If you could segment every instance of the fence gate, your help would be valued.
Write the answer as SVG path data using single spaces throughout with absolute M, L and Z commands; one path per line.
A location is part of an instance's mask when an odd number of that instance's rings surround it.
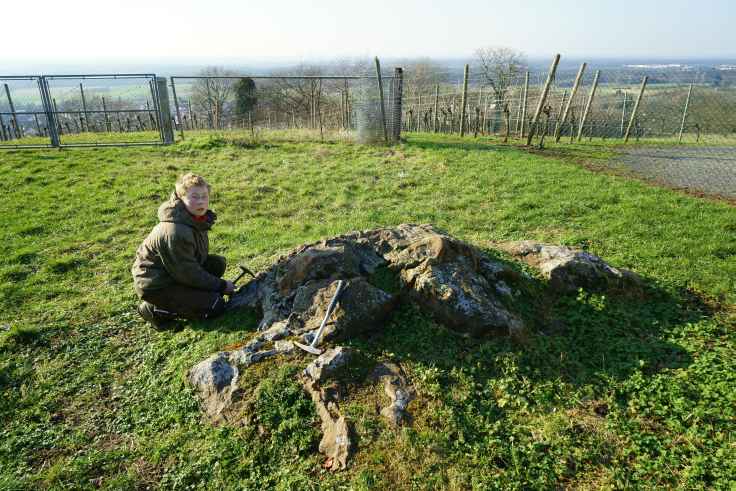
M 0 148 L 43 148 L 52 146 L 48 129 L 54 126 L 48 122 L 53 120 L 53 115 L 48 112 L 45 102 L 42 77 L 36 76 L 0 76 Z
M 78 75 L 53 75 L 0 77 L 2 93 L 0 97 L 0 148 L 34 148 L 57 147 L 155 145 L 164 143 L 168 121 L 162 121 L 159 89 L 160 83 L 155 74 L 82 74 Z

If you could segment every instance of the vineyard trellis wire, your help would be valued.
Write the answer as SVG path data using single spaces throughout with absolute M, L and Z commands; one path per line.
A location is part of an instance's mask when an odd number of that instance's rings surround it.
M 616 69 L 597 68 L 586 63 L 581 67 L 561 73 L 557 71 L 551 82 L 541 107 L 541 112 L 534 136 L 576 141 L 595 139 L 626 139 L 627 129 L 632 139 L 658 139 L 689 143 L 736 142 L 736 86 L 720 84 L 703 76 L 703 72 L 686 66 L 658 67 L 627 67 Z M 527 137 L 548 75 L 547 71 L 526 71 L 514 77 L 501 98 L 494 93 L 481 71 L 469 66 L 469 76 L 464 80 L 461 71 L 447 71 L 438 73 L 444 81 L 427 86 L 407 88 L 404 104 L 403 131 L 506 135 L 521 138 Z M 646 76 L 647 82 L 640 98 L 641 86 Z M 463 110 L 466 116 L 461 125 Z M 464 81 L 468 90 L 463 91 Z
M 533 130 L 538 143 L 544 138 L 566 141 L 598 139 L 657 139 L 687 143 L 720 143 L 733 141 L 736 130 L 736 84 L 718 84 L 718 78 L 704 76 L 704 71 L 687 66 L 606 68 L 587 65 L 557 70 L 551 79 L 544 102 L 539 106 L 548 71 L 530 70 L 516 74 L 501 95 L 494 92 L 480 70 L 470 65 L 467 78 L 458 70 L 441 70 L 436 73 L 437 83 L 417 83 L 412 73 L 396 68 L 392 75 L 295 75 L 173 76 L 165 91 L 155 85 L 164 78 L 149 74 L 0 77 L 0 148 L 88 144 L 164 143 L 169 120 L 182 138 L 188 132 L 276 129 L 301 129 L 319 133 L 320 137 L 329 132 L 364 141 L 398 141 L 401 133 L 419 131 L 526 138 L 531 128 L 538 105 L 540 110 Z M 245 112 L 237 110 L 234 86 L 245 79 L 252 83 L 254 104 Z M 160 92 L 170 100 L 170 113 L 161 115 L 159 97 Z M 645 76 L 647 84 L 639 97 Z

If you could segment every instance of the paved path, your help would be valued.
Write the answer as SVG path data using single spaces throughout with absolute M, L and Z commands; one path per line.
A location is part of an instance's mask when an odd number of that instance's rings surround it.
M 714 147 L 664 146 L 662 147 L 633 147 L 625 149 L 619 157 L 610 163 L 615 167 L 625 169 L 641 176 L 661 182 L 669 186 L 723 196 L 736 199 L 736 147 Z

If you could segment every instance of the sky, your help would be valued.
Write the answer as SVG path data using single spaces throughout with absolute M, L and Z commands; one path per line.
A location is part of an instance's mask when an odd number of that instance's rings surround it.
M 478 0 L 428 1 L 376 0 L 359 2 L 331 0 L 318 1 L 240 0 L 40 0 L 30 1 L 4 1 L 0 15 L 4 41 L 0 47 L 0 72 L 3 62 L 79 61 L 93 63 L 133 60 L 147 62 L 309 60 L 372 56 L 391 57 L 434 57 L 470 58 L 479 46 L 509 46 L 534 57 L 552 56 L 556 51 L 568 57 L 685 58 L 736 58 L 736 7 L 731 0 L 620 0 L 554 1 L 528 0 L 514 1 Z

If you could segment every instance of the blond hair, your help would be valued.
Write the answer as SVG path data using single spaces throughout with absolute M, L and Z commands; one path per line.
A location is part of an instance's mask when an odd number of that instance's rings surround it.
M 191 173 L 180 175 L 175 184 L 176 193 L 179 197 L 186 195 L 188 190 L 194 187 L 206 187 L 209 193 L 210 189 L 211 191 L 210 186 L 204 178 L 198 175 Z

